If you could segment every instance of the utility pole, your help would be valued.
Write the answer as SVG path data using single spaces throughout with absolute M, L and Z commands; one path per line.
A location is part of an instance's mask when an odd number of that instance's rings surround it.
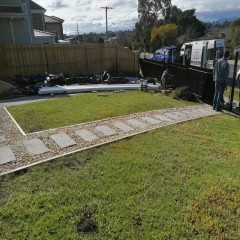
M 108 43 L 108 21 L 107 17 L 108 9 L 114 9 L 111 7 L 106 7 L 108 6 L 104 7 L 100 7 L 104 9 L 105 9 L 106 15 L 106 40 Z
M 77 34 L 77 40 L 79 43 L 79 34 L 78 25 L 78 21 L 77 24 L 77 32 L 76 30 Z

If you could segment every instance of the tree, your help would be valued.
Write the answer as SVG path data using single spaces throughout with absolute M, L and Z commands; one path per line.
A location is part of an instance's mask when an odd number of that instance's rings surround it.
M 230 24 L 230 31 L 232 39 L 233 47 L 237 47 L 240 43 L 240 18 L 238 19 L 237 19 Z
M 138 15 L 139 13 L 139 22 L 136 23 L 135 28 L 135 33 L 136 33 L 135 37 L 137 42 L 139 42 L 139 45 L 145 45 L 145 48 L 148 49 L 150 48 L 150 41 L 151 31 L 154 25 L 158 26 L 161 18 L 164 19 L 166 15 L 164 9 L 169 8 L 171 5 L 171 0 L 139 0 Z
M 168 24 L 164 25 L 159 27 L 160 28 L 155 27 L 152 29 L 151 36 L 151 44 L 157 48 L 161 46 L 167 45 L 168 46 L 174 44 L 178 35 L 178 33 L 177 26 L 174 24 Z
M 176 7 L 178 6 L 173 5 L 175 6 L 170 6 L 170 7 L 163 10 L 165 14 L 165 23 L 170 23 L 177 24 L 178 17 L 179 17 L 182 12 L 182 10 L 178 8 Z
M 191 9 L 181 12 L 177 20 L 177 23 L 180 34 L 186 34 L 187 32 L 191 33 L 192 36 L 188 36 L 191 38 L 195 38 L 203 36 L 205 34 L 206 28 L 204 24 L 199 20 L 196 18 L 195 11 L 197 10 L 193 9 Z
M 233 46 L 234 47 L 236 47 L 240 45 L 240 26 L 239 26 L 235 28 L 234 34 L 232 38 Z

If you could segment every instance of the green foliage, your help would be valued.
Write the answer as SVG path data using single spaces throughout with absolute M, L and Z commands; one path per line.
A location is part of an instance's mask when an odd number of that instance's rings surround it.
M 177 27 L 175 24 L 168 24 L 161 26 L 158 28 L 154 27 L 151 33 L 151 44 L 157 46 L 154 48 L 161 46 L 168 46 L 173 44 L 177 41 L 176 40 L 178 34 Z
M 230 24 L 231 34 L 233 35 L 236 28 L 238 28 L 240 25 L 240 18 L 237 19 Z
M 17 121 L 24 131 L 29 132 L 64 126 L 113 117 L 133 113 L 147 111 L 166 107 L 183 106 L 191 103 L 182 102 L 162 96 L 159 94 L 154 94 L 137 91 L 130 91 L 121 93 L 108 92 L 109 97 L 99 97 L 97 93 L 80 94 L 75 96 L 57 99 L 36 103 L 9 107 L 8 109 Z
M 240 211 L 240 157 L 239 144 L 240 134 L 239 119 L 228 115 L 222 115 L 192 121 L 163 128 L 97 148 L 92 149 L 30 168 L 26 171 L 13 174 L 0 178 L 0 239 L 14 240 L 19 239 L 38 240 L 47 239 L 51 240 L 70 239 L 98 240 L 127 239 L 139 240 L 152 239 L 202 239 L 206 240 L 221 239 L 240 239 L 239 225 Z M 87 217 L 98 226 L 98 230 L 86 233 L 79 231 L 77 224 L 82 220 Z
M 178 16 L 177 23 L 180 34 L 184 34 L 188 33 L 188 38 L 194 38 L 202 36 L 205 34 L 206 28 L 204 24 L 199 20 L 196 18 L 195 11 L 197 10 L 193 9 L 189 9 L 189 10 L 184 11 Z
M 139 15 L 140 17 L 139 22 L 136 23 L 135 28 L 135 35 L 136 41 L 140 43 L 139 45 L 143 47 L 143 48 L 150 49 L 150 43 L 151 31 L 153 27 L 154 26 L 159 24 L 159 17 L 162 16 L 163 20 L 166 16 L 164 15 L 166 14 L 164 10 L 165 8 L 169 8 L 171 5 L 171 0 L 157 0 L 159 1 L 151 0 L 139 0 L 138 4 L 139 8 Z
M 173 5 L 175 6 L 172 6 L 168 8 L 167 8 L 163 11 L 167 11 L 166 12 L 165 16 L 166 14 L 165 21 L 166 23 L 170 23 L 177 24 L 178 17 L 181 15 L 182 11 L 181 9 L 177 8 L 177 6 Z
M 233 47 L 236 47 L 240 45 L 240 26 L 239 26 L 237 27 L 236 27 L 234 32 L 232 40 L 233 44 Z

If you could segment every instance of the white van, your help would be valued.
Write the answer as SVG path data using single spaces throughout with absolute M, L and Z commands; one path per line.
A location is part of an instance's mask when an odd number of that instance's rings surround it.
M 197 66 L 199 67 L 213 69 L 213 67 L 214 61 L 222 57 L 225 49 L 224 43 L 224 39 L 215 39 L 213 40 L 206 40 L 194 41 L 183 44 L 183 45 L 180 52 L 180 57 L 182 57 L 183 61 L 183 65 L 189 64 L 193 66 Z

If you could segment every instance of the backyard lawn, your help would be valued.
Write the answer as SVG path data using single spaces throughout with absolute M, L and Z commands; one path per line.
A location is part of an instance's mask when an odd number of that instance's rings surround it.
M 158 93 L 143 92 L 137 91 L 129 91 L 125 92 L 117 93 L 112 92 L 104 93 L 94 93 L 80 94 L 72 97 L 68 97 L 30 104 L 16 106 L 7 108 L 14 117 L 18 123 L 26 133 L 38 131 L 86 122 L 134 113 L 147 111 L 164 108 L 179 107 L 193 104 L 193 103 L 175 100 L 170 97 L 163 96 Z M 109 96 L 98 96 L 100 94 Z
M 223 114 L 218 116 L 195 120 L 162 128 L 121 141 L 75 154 L 33 167 L 21 172 L 0 177 L 0 239 L 14 240 L 18 239 L 39 240 L 65 239 L 107 240 L 134 239 L 138 240 L 155 239 L 200 239 L 224 239 L 229 240 L 240 239 L 240 152 L 239 148 L 240 138 L 240 131 L 239 118 Z M 144 92 L 135 106 L 143 105 Z M 72 110 L 82 112 L 80 98 L 79 105 Z M 100 101 L 107 101 L 97 96 L 93 99 Z M 69 109 L 62 104 L 62 108 L 70 113 Z M 134 104 L 130 108 L 130 112 L 135 110 Z M 35 108 L 28 108 L 35 113 Z M 116 96 L 111 95 L 108 101 Z M 116 103 L 110 101 L 109 106 Z
M 192 121 L 159 129 L 124 140 L 59 159 L 33 167 L 25 171 L 1 177 L 0 214 L 0 239 L 96 239 L 221 239 L 240 239 L 240 153 L 239 149 L 240 135 L 239 118 L 226 115 L 221 115 Z

